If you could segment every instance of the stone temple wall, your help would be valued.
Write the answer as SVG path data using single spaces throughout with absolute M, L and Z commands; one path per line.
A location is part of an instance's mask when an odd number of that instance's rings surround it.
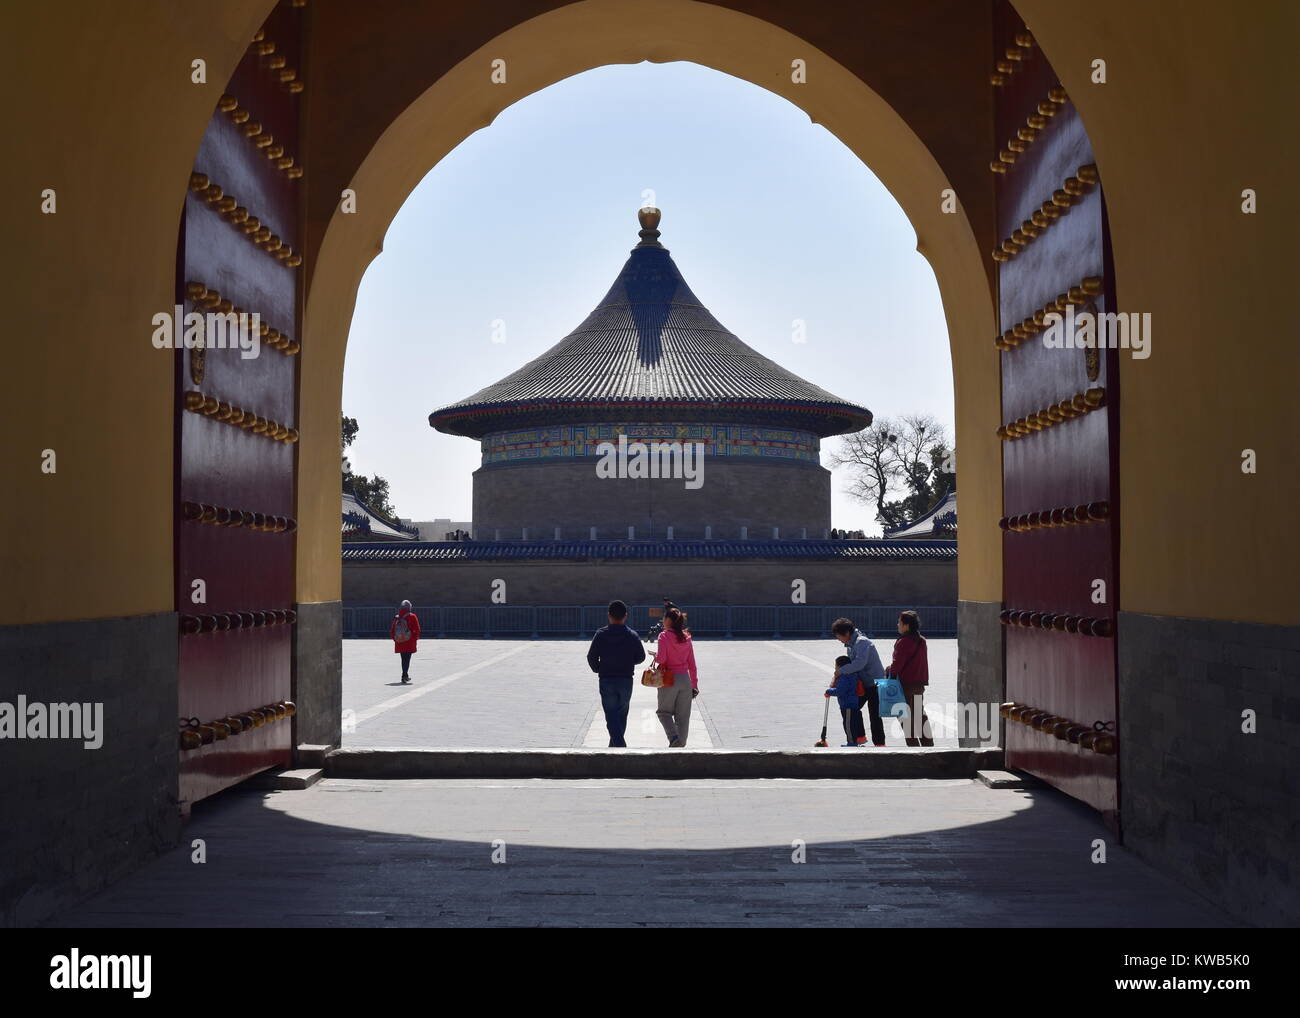
M 453 562 L 345 562 L 343 569 L 344 605 L 392 605 L 405 598 L 424 605 L 490 605 L 495 581 L 504 580 L 507 603 L 522 605 L 570 605 L 603 604 L 616 597 L 631 603 L 656 603 L 665 595 L 683 604 L 790 604 L 793 580 L 804 580 L 808 604 L 823 605 L 876 603 L 954 606 L 957 602 L 957 563 L 955 559 L 930 561 L 752 560 L 521 560 Z
M 481 540 L 554 540 L 558 526 L 561 540 L 588 540 L 595 526 L 598 539 L 626 539 L 631 526 L 636 539 L 667 539 L 669 526 L 675 539 L 772 539 L 822 538 L 830 527 L 830 472 L 813 461 L 705 455 L 701 486 L 691 489 L 683 478 L 614 478 L 597 476 L 595 457 L 487 464 L 474 473 L 473 519 L 475 536 Z

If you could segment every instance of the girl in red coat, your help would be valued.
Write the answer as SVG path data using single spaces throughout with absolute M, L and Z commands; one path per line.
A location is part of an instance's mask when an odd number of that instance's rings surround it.
M 924 713 L 923 697 L 928 681 L 928 659 L 926 642 L 920 631 L 918 614 L 913 610 L 901 611 L 897 627 L 900 637 L 895 643 L 892 662 L 886 674 L 899 680 L 909 708 L 908 715 L 902 722 L 907 746 L 934 746 L 928 719 Z
M 408 673 L 411 656 L 417 651 L 417 644 L 420 634 L 419 618 L 411 610 L 412 606 L 410 600 L 403 600 L 398 613 L 394 618 L 390 626 L 390 637 L 394 642 L 395 650 L 401 657 L 402 672 L 401 679 L 402 683 L 410 683 L 410 678 Z

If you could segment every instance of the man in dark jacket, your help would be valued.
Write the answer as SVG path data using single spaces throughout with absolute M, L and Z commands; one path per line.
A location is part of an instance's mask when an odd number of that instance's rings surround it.
M 638 634 L 625 624 L 629 608 L 620 600 L 614 600 L 608 606 L 609 624 L 596 632 L 587 655 L 589 666 L 599 677 L 599 689 L 611 747 L 626 747 L 625 734 L 636 666 L 645 660 L 646 653 Z

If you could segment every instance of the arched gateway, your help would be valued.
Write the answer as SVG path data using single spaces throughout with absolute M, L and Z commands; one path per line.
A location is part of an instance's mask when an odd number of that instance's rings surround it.
M 1291 529 L 1298 482 L 1287 463 L 1295 357 L 1281 294 L 1289 291 L 1294 132 L 1284 131 L 1296 10 L 1287 4 L 1252 18 L 1209 0 L 1179 6 L 1098 0 L 1084 13 L 1051 0 L 918 0 L 910 5 L 592 0 L 462 8 L 384 2 L 232 0 L 219 5 L 171 5 L 128 26 L 115 6 L 29 4 L 15 9 L 12 30 L 29 40 L 12 66 L 43 98 L 16 108 L 12 134 L 28 149 L 7 167 L 18 208 L 6 257 L 20 336 L 50 339 L 13 345 L 8 444 L 18 491 L 6 504 L 4 619 L 5 700 L 37 688 L 111 705 L 116 727 L 99 758 L 48 743 L 3 746 L 23 775 L 42 767 L 76 780 L 6 790 L 16 839 L 3 890 L 6 916 L 30 917 L 105 881 L 178 835 L 176 805 L 290 756 L 294 745 L 338 740 L 338 418 L 344 344 L 357 284 L 402 200 L 439 157 L 518 98 L 592 65 L 689 59 L 764 86 L 806 109 L 867 162 L 906 209 L 941 287 L 953 348 L 958 446 L 962 452 L 961 680 L 964 699 L 1017 701 L 1005 734 L 1009 758 L 1107 813 L 1136 851 L 1246 917 L 1277 922 L 1297 900 L 1286 716 L 1297 638 Z M 267 327 L 261 357 L 241 363 L 237 351 L 157 351 L 146 323 L 177 306 L 255 310 Z M 1153 315 L 1152 355 L 1045 348 L 1040 314 L 1095 309 Z M 178 750 L 176 717 L 260 719 L 235 736 Z M 68 72 L 67 53 L 90 54 L 92 77 Z M 1159 59 L 1174 18 L 1183 58 Z M 1269 718 L 1243 747 L 1242 711 Z M 206 610 L 195 609 L 193 579 L 207 580 Z

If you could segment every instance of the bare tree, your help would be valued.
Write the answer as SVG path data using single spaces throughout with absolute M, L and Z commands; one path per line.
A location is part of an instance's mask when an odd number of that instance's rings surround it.
M 896 445 L 896 423 L 886 418 L 877 418 L 869 428 L 843 437 L 837 447 L 828 454 L 831 468 L 849 467 L 849 483 L 845 491 L 855 500 L 865 504 L 875 504 L 878 514 L 884 511 L 884 505 L 895 486 L 900 475 L 900 462 Z
M 896 437 L 895 446 L 901 469 L 901 479 L 911 491 L 927 490 L 936 470 L 937 465 L 932 458 L 936 446 L 947 449 L 947 437 L 945 427 L 930 414 L 906 414 L 895 423 Z
M 935 500 L 934 482 L 951 477 L 943 472 L 943 464 L 949 459 L 947 430 L 936 418 L 927 414 L 910 414 L 895 418 L 879 418 L 867 429 L 844 437 L 828 457 L 831 468 L 849 467 L 846 493 L 859 502 L 875 506 L 878 521 L 888 529 L 892 529 L 927 511 Z M 893 495 L 902 497 L 891 502 Z

